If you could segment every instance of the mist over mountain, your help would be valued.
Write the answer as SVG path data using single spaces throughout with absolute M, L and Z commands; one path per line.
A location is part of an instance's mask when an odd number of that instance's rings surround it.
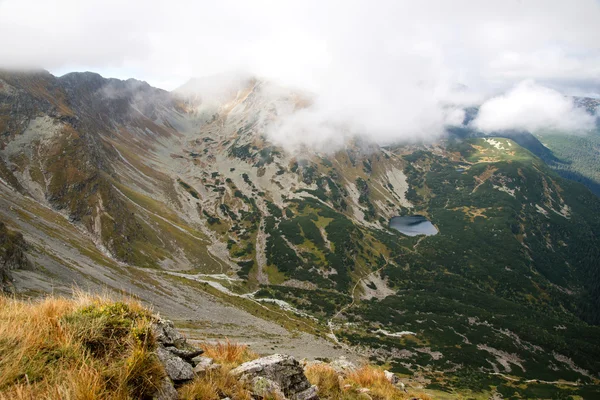
M 565 162 L 531 133 L 514 131 L 487 133 L 471 128 L 486 108 L 467 108 L 459 126 L 442 125 L 442 131 L 425 139 L 403 138 L 383 146 L 373 137 L 333 123 L 314 137 L 288 135 L 286 125 L 298 121 L 307 132 L 313 129 L 304 114 L 316 104 L 314 94 L 252 77 L 211 85 L 211 81 L 195 80 L 170 93 L 137 80 L 106 79 L 95 73 L 71 73 L 57 78 L 46 72 L 0 72 L 0 155 L 3 288 L 20 294 L 71 293 L 74 284 L 89 291 L 128 291 L 199 335 L 236 335 L 264 351 L 277 345 L 272 330 L 284 329 L 285 352 L 311 357 L 313 346 L 322 354 L 368 358 L 377 363 L 390 363 L 408 386 L 433 390 L 474 390 L 484 393 L 565 393 L 561 387 L 535 381 L 578 383 L 578 394 L 597 391 L 599 300 L 600 199 L 580 184 L 563 178 L 552 171 Z M 566 111 L 589 118 L 596 100 L 549 97 L 561 105 L 577 104 Z M 560 137 L 590 139 L 594 136 L 559 133 Z M 221 321 L 208 328 L 198 321 Z M 492 103 L 514 97 L 510 92 Z M 473 385 L 472 378 L 490 383 Z
M 156 339 L 147 331 L 159 314 L 167 318 L 192 342 L 222 354 L 237 349 L 236 362 L 251 354 L 281 353 L 308 360 L 300 365 L 281 355 L 271 359 L 293 364 L 296 388 L 311 398 L 394 400 L 420 393 L 421 398 L 596 398 L 600 392 L 600 57 L 600 4 L 596 1 L 425 1 L 241 2 L 129 2 L 0 0 L 0 289 L 13 297 L 37 300 L 50 294 L 72 297 L 81 291 L 135 297 L 153 313 L 131 302 L 114 303 L 88 296 L 83 303 L 52 300 L 31 308 L 19 300 L 3 301 L 15 310 L 0 315 L 6 321 L 18 321 L 23 332 L 35 321 L 53 331 L 50 342 L 42 340 L 45 330 L 0 342 L 0 393 L 77 397 L 70 387 L 88 388 L 91 374 L 78 360 L 108 368 L 92 378 L 123 393 L 157 393 L 157 387 L 138 386 L 130 371 L 143 364 L 152 367 L 151 386 L 165 383 L 171 398 L 268 398 L 267 390 L 292 400 L 297 393 L 261 380 L 231 381 L 232 360 L 216 368 L 181 340 L 166 337 L 173 327 L 165 321 Z M 185 379 L 177 371 L 167 374 L 163 364 L 185 368 Z M 89 324 L 102 340 L 78 331 Z M 62 332 L 77 332 L 78 342 L 66 341 Z M 226 338 L 244 345 L 213 344 Z M 35 310 L 36 320 L 17 310 Z M 109 330 L 97 328 L 99 322 L 112 324 Z

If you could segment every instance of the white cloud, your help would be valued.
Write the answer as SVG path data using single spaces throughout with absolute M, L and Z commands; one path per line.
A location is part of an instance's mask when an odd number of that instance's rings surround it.
M 593 0 L 497 0 L 491 1 L 463 0 L 395 1 L 340 0 L 291 2 L 272 0 L 174 1 L 60 0 L 0 0 L 0 67 L 44 67 L 57 74 L 73 70 L 92 70 L 108 76 L 143 79 L 154 85 L 171 90 L 193 77 L 210 76 L 230 71 L 246 71 L 286 86 L 298 87 L 316 94 L 315 106 L 288 120 L 298 124 L 295 130 L 282 125 L 280 136 L 293 140 L 302 132 L 314 132 L 318 139 L 335 140 L 327 133 L 342 128 L 350 134 L 367 134 L 381 142 L 437 137 L 447 122 L 455 123 L 461 119 L 456 107 L 477 103 L 492 93 L 500 93 L 523 79 L 532 79 L 564 92 L 595 93 L 600 87 L 600 51 L 597 40 L 600 35 L 600 2 Z
M 591 129 L 594 125 L 595 118 L 587 113 L 581 108 L 575 106 L 572 99 L 552 89 L 539 85 L 532 81 L 523 81 L 505 94 L 490 99 L 481 106 L 477 118 L 470 123 L 473 127 L 485 132 L 504 131 L 511 130 L 535 132 L 542 130 L 550 130 L 571 132 Z

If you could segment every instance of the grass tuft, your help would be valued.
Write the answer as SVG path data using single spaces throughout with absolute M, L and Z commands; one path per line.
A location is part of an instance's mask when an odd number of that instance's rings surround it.
M 247 345 L 232 342 L 228 339 L 223 342 L 219 341 L 215 343 L 206 343 L 201 345 L 201 347 L 204 351 L 204 356 L 209 357 L 214 359 L 216 363 L 227 366 L 236 366 L 248 361 L 258 358 L 258 355 L 249 349 Z
M 213 358 L 215 362 L 221 365 L 220 369 L 212 370 L 207 373 L 197 377 L 190 383 L 179 389 L 180 399 L 187 400 L 218 400 L 225 397 L 242 400 L 251 400 L 252 398 L 250 389 L 247 385 L 228 373 L 234 368 L 245 362 L 258 358 L 258 355 L 250 350 L 247 345 L 233 342 L 227 339 L 225 342 L 208 343 L 202 344 L 201 347 L 204 351 L 203 356 Z
M 129 299 L 114 301 L 106 297 L 81 294 L 72 299 L 49 297 L 36 301 L 23 301 L 0 296 L 0 399 L 62 398 L 67 399 L 140 399 L 151 398 L 161 383 L 165 375 L 164 369 L 154 353 L 156 342 L 151 330 L 152 314 L 137 302 Z

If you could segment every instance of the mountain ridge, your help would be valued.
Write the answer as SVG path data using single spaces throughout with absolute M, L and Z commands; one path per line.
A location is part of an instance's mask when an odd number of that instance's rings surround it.
M 469 387 L 471 379 L 487 381 L 480 389 L 496 386 L 514 387 L 498 374 L 509 374 L 519 381 L 534 379 L 552 381 L 560 377 L 597 386 L 600 345 L 596 339 L 599 310 L 598 244 L 600 200 L 584 188 L 557 176 L 540 159 L 510 139 L 495 137 L 474 138 L 452 135 L 431 144 L 380 146 L 358 138 L 332 153 L 291 152 L 272 142 L 268 133 L 276 119 L 307 104 L 291 91 L 272 91 L 265 82 L 252 81 L 221 104 L 173 95 L 138 81 L 107 80 L 91 73 L 52 78 L 50 74 L 14 75 L 4 72 L 0 74 L 0 159 L 2 219 L 33 245 L 28 256 L 34 260 L 34 271 L 13 271 L 17 291 L 34 294 L 50 291 L 50 280 L 67 293 L 69 282 L 81 282 L 96 290 L 103 286 L 134 291 L 149 303 L 162 304 L 169 313 L 196 319 L 201 311 L 192 311 L 194 300 L 209 295 L 279 323 L 290 317 L 285 326 L 354 348 L 409 375 L 422 372 L 433 386 Z M 387 228 L 391 216 L 422 214 L 440 231 L 436 236 L 408 237 Z M 435 377 L 439 370 L 455 370 L 443 377 Z

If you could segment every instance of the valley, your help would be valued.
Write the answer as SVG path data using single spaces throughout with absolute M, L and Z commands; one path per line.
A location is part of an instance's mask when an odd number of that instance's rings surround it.
M 25 244 L 3 239 L 3 282 L 18 297 L 37 297 L 48 293 L 69 294 L 76 288 L 92 292 L 124 292 L 136 297 L 170 319 L 193 340 L 228 337 L 250 345 L 256 353 L 282 352 L 300 357 L 333 359 L 341 355 L 388 366 L 408 384 L 444 396 L 590 396 L 600 389 L 600 200 L 583 185 L 559 176 L 543 160 L 510 138 L 449 135 L 437 141 L 381 146 L 358 137 L 329 152 L 281 147 L 268 134 L 274 123 L 309 104 L 306 95 L 253 78 L 240 82 L 216 101 L 205 99 L 188 86 L 170 93 L 134 80 L 105 79 L 93 73 L 73 73 L 57 78 L 46 72 L 16 73 L 5 71 L 0 72 L 0 220 L 9 230 L 2 237 L 21 234 Z M 409 233 L 393 226 L 393 220 L 416 218 Z

